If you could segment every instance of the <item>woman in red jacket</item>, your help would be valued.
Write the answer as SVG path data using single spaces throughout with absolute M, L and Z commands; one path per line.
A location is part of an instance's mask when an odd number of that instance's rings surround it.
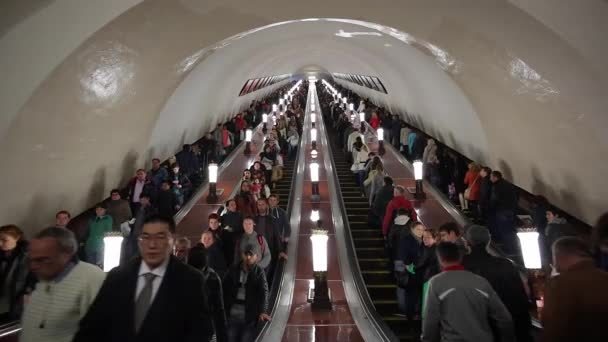
M 409 200 L 405 198 L 405 194 L 406 190 L 403 186 L 396 186 L 394 189 L 394 196 L 387 206 L 386 211 L 384 217 L 382 230 L 385 237 L 388 235 L 390 227 L 394 218 L 392 213 L 396 213 L 397 209 L 402 208 L 406 209 L 410 214 L 410 221 L 416 221 L 418 220 L 416 212 L 412 204 Z
M 375 129 L 377 129 L 380 125 L 380 121 L 376 112 L 373 112 L 369 122 L 370 126 L 371 126 Z
M 466 204 L 464 209 L 469 209 L 476 213 L 477 211 L 478 202 L 480 197 L 480 190 L 481 178 L 479 174 L 481 167 L 473 162 L 468 164 L 468 170 L 465 175 L 464 180 L 464 184 L 467 185 L 467 189 L 465 191 L 465 202 Z

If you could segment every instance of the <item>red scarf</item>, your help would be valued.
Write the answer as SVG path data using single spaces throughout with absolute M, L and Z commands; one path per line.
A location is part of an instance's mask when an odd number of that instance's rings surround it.
M 443 271 L 458 271 L 465 270 L 464 266 L 460 264 L 455 265 L 449 266 L 443 268 Z

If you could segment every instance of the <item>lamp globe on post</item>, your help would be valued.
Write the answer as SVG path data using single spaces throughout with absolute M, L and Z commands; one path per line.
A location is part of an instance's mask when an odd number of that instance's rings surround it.
M 267 132 L 267 127 L 268 115 L 267 113 L 263 113 L 262 116 L 262 120 L 263 126 L 262 130 L 263 134 L 266 134 Z
M 424 164 L 421 160 L 417 160 L 413 162 L 413 163 L 416 188 L 415 195 L 414 193 L 414 198 L 418 199 L 422 199 L 426 198 L 426 194 L 424 193 L 423 184 L 423 176 Z
M 246 155 L 250 155 L 251 153 L 251 146 L 252 136 L 253 132 L 251 128 L 247 128 L 245 132 L 245 141 L 246 143 L 244 153 Z
M 378 153 L 381 157 L 382 156 L 384 155 L 386 151 L 384 145 L 384 129 L 382 128 L 378 128 L 376 132 L 377 133 L 378 145 Z
M 310 165 L 310 171 L 312 187 L 312 191 L 311 200 L 316 202 L 320 201 L 319 184 L 319 164 L 315 161 L 313 161 Z
M 310 131 L 311 135 L 311 144 L 313 149 L 316 149 L 317 147 L 317 130 L 316 128 L 312 128 Z
M 318 229 L 313 229 L 310 239 L 312 244 L 313 260 L 314 289 L 310 289 L 309 298 L 312 310 L 332 310 L 332 306 L 327 281 L 327 251 L 328 231 L 320 228 Z
M 104 244 L 104 248 L 103 269 L 105 273 L 120 265 L 122 247 L 123 237 L 121 232 L 110 232 L 106 233 L 103 239 Z
M 313 112 L 311 114 L 311 119 L 312 127 L 315 127 L 316 121 L 316 114 L 317 113 Z
M 216 185 L 217 187 L 218 171 L 218 165 L 215 163 L 210 163 L 208 167 L 209 192 L 207 198 L 207 203 L 216 203 L 218 200 L 217 192 Z
M 542 268 L 542 262 L 539 244 L 539 234 L 536 228 L 522 228 L 518 230 L 517 235 L 520 243 L 524 264 L 527 269 L 537 270 Z
M 318 151 L 316 149 L 312 149 L 311 152 L 311 157 L 314 162 L 317 159 L 318 155 Z
M 365 114 L 364 112 L 360 112 L 359 114 L 360 128 L 360 132 L 364 133 L 365 131 Z

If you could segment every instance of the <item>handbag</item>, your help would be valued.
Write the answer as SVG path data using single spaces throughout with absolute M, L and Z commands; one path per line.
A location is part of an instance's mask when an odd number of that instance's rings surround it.
M 471 184 L 469 185 L 467 189 L 465 189 L 464 193 L 464 197 L 466 200 L 470 200 L 470 196 L 471 188 L 477 181 L 479 177 L 479 173 Z

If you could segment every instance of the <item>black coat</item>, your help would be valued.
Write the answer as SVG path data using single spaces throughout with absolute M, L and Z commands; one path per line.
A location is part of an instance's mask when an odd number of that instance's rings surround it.
M 385 186 L 380 189 L 376 195 L 373 205 L 373 211 L 376 216 L 380 217 L 381 222 L 386 211 L 386 208 L 391 200 L 393 199 L 394 195 L 394 190 L 393 186 Z
M 29 271 L 27 253 L 28 243 L 22 239 L 17 242 L 15 249 L 8 255 L 4 254 L 0 255 L 0 296 L 5 297 L 9 297 L 9 315 L 11 319 L 19 319 L 22 312 L 23 307 L 21 299 L 26 292 L 33 287 L 35 280 L 33 276 Z M 5 285 L 8 292 L 4 293 Z
M 472 248 L 471 253 L 463 257 L 463 264 L 466 269 L 486 279 L 490 284 L 510 312 L 512 317 L 518 342 L 528 341 L 532 341 L 530 334 L 531 326 L 531 321 L 529 313 L 530 304 L 518 271 L 511 261 L 504 258 L 495 257 L 491 255 L 483 248 Z
M 423 284 L 432 278 L 435 275 L 441 272 L 441 267 L 438 260 L 436 253 L 436 246 L 434 245 L 430 247 L 423 247 L 422 255 L 419 258 L 415 268 L 417 273 L 421 275 Z
M 256 264 L 249 272 L 247 276 L 245 302 L 245 318 L 248 323 L 258 322 L 259 315 L 263 313 L 268 313 L 269 290 L 264 270 Z M 243 265 L 240 263 L 231 268 L 224 278 L 223 282 L 224 300 L 224 306 L 227 313 L 229 313 L 236 299 L 240 280 L 240 273 Z
M 178 200 L 174 192 L 170 190 L 162 190 L 158 192 L 156 206 L 158 209 L 158 213 L 163 216 L 172 217 L 176 214 L 176 207 L 178 204 Z
M 492 183 L 490 179 L 490 175 L 485 177 L 480 178 L 480 189 L 479 206 L 483 209 L 487 209 L 490 207 L 490 203 L 492 190 Z
M 205 288 L 208 295 L 208 301 L 210 309 L 210 312 L 213 318 L 213 325 L 218 342 L 228 341 L 227 332 L 227 319 L 223 301 L 222 281 L 219 275 L 212 269 L 208 267 L 206 267 L 201 271 L 205 279 L 206 288 Z
M 141 259 L 137 258 L 124 265 L 110 271 L 91 307 L 80 323 L 80 328 L 74 338 L 73 342 L 122 342 L 126 341 L 159 342 L 187 341 L 192 342 L 209 341 L 213 332 L 208 307 L 203 275 L 198 271 L 171 256 L 161 284 L 144 321 L 137 334 L 134 329 L 135 307 L 135 295 Z
M 491 203 L 491 207 L 497 211 L 508 210 L 513 211 L 517 208 L 518 196 L 516 191 L 513 185 L 501 179 L 492 185 Z

